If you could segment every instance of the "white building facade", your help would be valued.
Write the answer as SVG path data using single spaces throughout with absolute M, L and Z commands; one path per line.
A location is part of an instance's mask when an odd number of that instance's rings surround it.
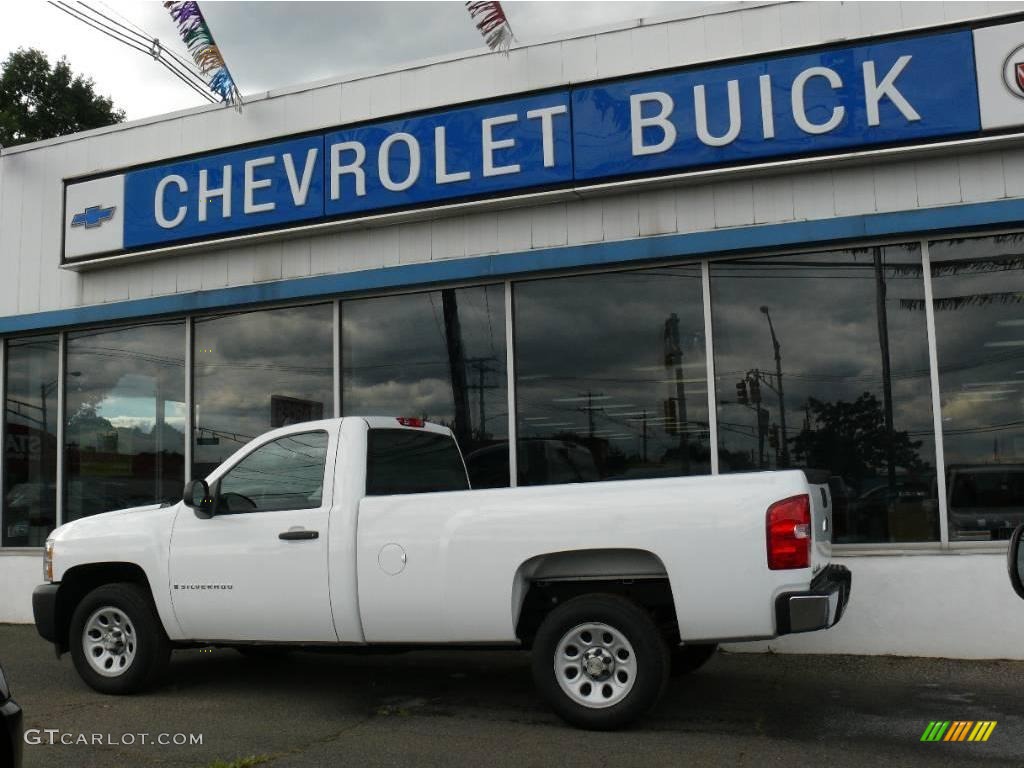
M 1005 539 L 1024 518 L 1024 3 L 755 3 L 719 6 L 699 16 L 633 24 L 513 49 L 508 56 L 476 53 L 248 98 L 242 113 L 206 107 L 0 151 L 0 316 L 5 410 L 0 519 L 0 621 L 31 621 L 30 593 L 41 576 L 41 546 L 56 524 L 106 510 L 175 499 L 188 479 L 202 476 L 251 437 L 285 423 L 353 413 L 422 416 L 453 426 L 476 486 L 541 484 L 802 467 L 828 471 L 833 495 L 836 551 L 856 582 L 848 614 L 834 631 L 740 648 L 787 651 L 1023 659 L 1024 612 L 1005 575 Z

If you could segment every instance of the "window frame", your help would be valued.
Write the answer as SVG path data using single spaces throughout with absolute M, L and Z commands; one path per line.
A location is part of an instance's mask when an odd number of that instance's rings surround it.
M 365 440 L 366 450 L 363 470 L 364 478 L 363 498 L 385 498 L 395 496 L 414 496 L 438 493 L 453 493 L 470 491 L 474 490 L 469 476 L 462 450 L 454 436 L 448 432 L 436 429 L 426 429 L 380 426 L 368 425 L 365 434 Z M 375 432 L 386 432 L 409 433 L 415 435 L 429 435 L 453 445 L 462 469 L 462 476 L 465 481 L 465 488 L 428 491 L 418 491 L 402 493 L 373 494 L 369 493 L 371 450 L 370 452 L 371 435 Z
M 213 516 L 248 514 L 255 513 L 261 514 L 278 512 L 323 510 L 333 505 L 338 439 L 338 431 L 321 422 L 305 422 L 265 433 L 239 449 L 205 478 L 215 502 Z M 318 432 L 324 433 L 328 436 L 324 466 L 324 476 L 321 492 L 321 504 L 317 506 L 290 508 L 278 510 L 250 510 L 235 512 L 218 511 L 221 489 L 221 481 L 246 459 L 265 446 L 284 438 Z

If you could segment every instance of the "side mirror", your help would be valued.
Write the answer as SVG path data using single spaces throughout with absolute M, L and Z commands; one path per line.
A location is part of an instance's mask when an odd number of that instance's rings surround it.
M 212 517 L 213 513 L 214 501 L 211 496 L 209 486 L 205 480 L 197 479 L 191 481 L 185 485 L 182 502 L 187 506 L 195 510 L 196 514 L 201 517 L 206 518 Z
M 1011 584 L 1019 596 L 1024 600 L 1024 547 L 1022 547 L 1022 539 L 1024 539 L 1024 523 L 1016 528 L 1010 538 L 1007 559 L 1008 570 Z

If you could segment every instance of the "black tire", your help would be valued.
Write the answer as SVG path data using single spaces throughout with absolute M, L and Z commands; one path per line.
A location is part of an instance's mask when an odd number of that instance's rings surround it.
M 75 667 L 81 678 L 96 691 L 106 694 L 120 695 L 142 691 L 157 683 L 167 667 L 172 648 L 147 590 L 134 583 L 114 583 L 98 587 L 87 594 L 74 610 L 69 628 L 69 646 Z M 84 633 L 86 624 L 95 613 L 104 608 L 110 608 L 125 615 L 132 626 L 134 638 L 134 655 L 123 671 L 106 676 L 95 670 L 86 655 Z
M 676 646 L 671 649 L 671 677 L 678 677 L 695 672 L 710 660 L 714 655 L 718 647 L 716 643 L 703 643 L 699 644 L 690 644 L 682 646 Z
M 540 693 L 556 713 L 569 724 L 589 730 L 612 730 L 624 727 L 650 711 L 659 700 L 667 685 L 670 668 L 670 656 L 665 640 L 649 613 L 635 602 L 614 594 L 593 594 L 576 597 L 555 608 L 545 617 L 534 639 L 532 663 L 534 681 Z M 632 669 L 635 675 L 630 687 L 620 700 L 610 705 L 599 704 L 587 705 L 579 702 L 563 690 L 555 669 L 556 654 L 563 639 L 589 622 L 603 624 L 623 636 L 633 648 Z M 574 678 L 568 677 L 568 668 L 576 663 L 568 661 L 565 673 L 568 686 Z M 604 684 L 596 681 L 595 688 Z M 596 639 L 591 647 L 598 647 Z M 582 670 L 579 675 L 588 675 Z

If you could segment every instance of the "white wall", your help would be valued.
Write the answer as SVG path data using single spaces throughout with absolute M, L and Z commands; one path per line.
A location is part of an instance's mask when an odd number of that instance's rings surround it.
M 31 595 L 34 588 L 42 582 L 42 549 L 34 553 L 23 553 L 0 549 L 0 623 L 29 623 L 33 621 Z
M 863 556 L 836 559 L 853 571 L 852 596 L 846 616 L 830 631 L 788 636 L 769 642 L 726 645 L 727 650 L 739 652 L 819 653 L 882 654 L 960 658 L 1024 660 L 1024 603 L 1010 587 L 1005 554 L 949 552 L 940 554 L 922 554 Z

